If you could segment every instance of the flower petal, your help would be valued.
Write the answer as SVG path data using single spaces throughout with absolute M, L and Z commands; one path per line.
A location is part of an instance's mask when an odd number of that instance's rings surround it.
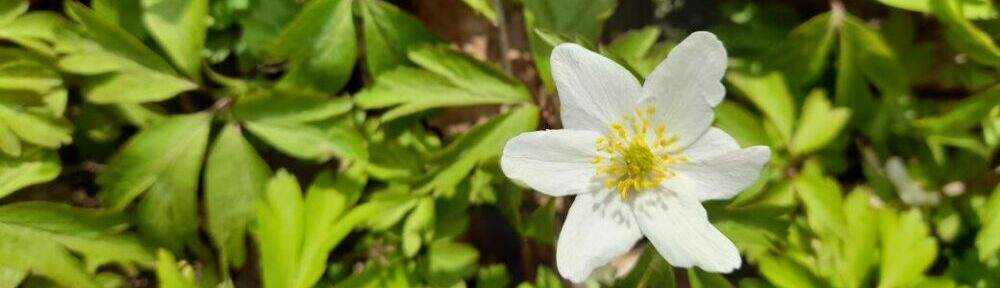
M 635 112 L 641 93 L 641 87 L 637 79 L 626 69 L 614 61 L 575 44 L 561 44 L 552 51 L 551 59 L 552 72 L 558 91 L 561 104 L 560 110 L 563 127 L 568 129 L 589 130 L 603 133 L 608 130 L 608 124 L 622 121 L 622 116 Z
M 602 190 L 596 193 L 581 194 L 577 196 L 569 210 L 567 217 L 558 239 L 556 257 L 556 262 L 559 273 L 564 277 L 575 283 L 580 283 L 587 279 L 593 270 L 608 263 L 615 258 L 628 252 L 642 236 L 630 207 L 621 200 L 618 195 L 607 190 Z
M 712 108 L 720 103 L 726 93 L 721 81 L 726 69 L 726 52 L 720 41 L 713 34 L 706 32 L 695 32 L 673 49 L 665 60 L 647 77 L 642 89 L 642 104 L 655 106 L 658 112 L 652 121 L 656 124 L 667 124 L 668 133 L 679 136 L 677 148 L 683 148 L 698 139 L 712 123 L 714 116 Z
M 689 159 L 695 162 L 705 159 L 727 152 L 740 149 L 739 144 L 727 133 L 720 129 L 711 126 L 708 131 L 684 150 L 684 155 Z
M 515 182 L 551 196 L 562 196 L 597 191 L 602 186 L 594 178 L 596 167 L 592 162 L 597 153 L 596 141 L 601 135 L 595 132 L 589 131 L 563 129 L 530 132 L 521 134 L 509 140 L 504 147 L 500 161 L 501 167 L 506 176 Z
M 705 210 L 697 200 L 666 191 L 650 191 L 638 194 L 633 207 L 636 219 L 642 232 L 646 236 L 661 255 L 673 266 L 688 268 L 695 266 L 709 272 L 728 273 L 740 267 L 741 259 L 738 251 L 734 244 L 709 222 Z
M 763 167 L 770 158 L 770 149 L 765 146 L 754 146 L 743 149 L 732 150 L 702 159 L 694 159 L 690 162 L 673 166 L 677 173 L 676 177 L 669 178 L 663 185 L 675 193 L 688 195 L 700 201 L 728 199 L 733 197 L 754 183 L 758 177 Z
M 652 86 L 653 90 L 679 95 L 684 94 L 694 96 L 699 96 L 713 107 L 717 106 L 724 98 L 726 91 L 721 81 L 727 68 L 727 53 L 723 45 L 713 33 L 700 31 L 693 33 L 670 51 L 666 60 L 657 66 L 651 74 L 647 77 L 645 86 Z

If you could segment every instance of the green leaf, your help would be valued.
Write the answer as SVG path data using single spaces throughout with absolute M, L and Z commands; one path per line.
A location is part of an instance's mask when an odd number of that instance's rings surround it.
M 28 11 L 29 5 L 29 1 L 25 0 L 7 0 L 0 2 L 0 26 L 2 26 L 14 20 L 14 19 Z
M 137 273 L 135 266 L 149 267 L 154 260 L 150 250 L 132 235 L 119 233 L 126 224 L 126 218 L 119 214 L 89 209 L 76 208 L 67 205 L 44 202 L 21 202 L 0 207 L 0 258 L 4 259 L 3 266 L 44 276 L 65 287 L 101 287 L 97 280 L 91 274 L 100 267 L 110 263 L 116 263 L 126 272 L 132 274 Z M 71 251 L 84 258 L 83 263 L 73 255 Z
M 178 262 L 170 252 L 161 248 L 157 253 L 156 271 L 159 287 L 168 288 L 182 288 L 197 287 L 195 279 L 195 269 L 184 261 Z
M 897 214 L 893 211 L 881 210 L 878 216 L 882 252 L 878 287 L 903 287 L 915 284 L 922 280 L 924 271 L 930 268 L 936 258 L 938 248 L 935 239 L 930 234 L 930 229 L 924 221 L 919 210 L 911 210 Z
M 468 244 L 452 242 L 445 240 L 440 240 L 432 243 L 428 246 L 427 256 L 420 262 L 421 270 L 430 284 L 438 286 L 449 286 L 460 282 L 462 278 L 471 275 L 475 270 L 476 264 L 479 257 L 479 253 L 475 248 Z
M 741 105 L 731 101 L 724 101 L 715 109 L 715 126 L 723 130 L 729 134 L 743 147 L 759 145 L 769 145 L 769 140 L 760 120 L 759 116 L 752 113 Z
M 495 23 L 496 21 L 496 12 L 494 8 L 494 0 L 464 0 L 462 1 L 475 11 Z
M 506 268 L 503 264 L 495 264 L 489 266 L 480 268 L 478 271 L 478 276 L 476 281 L 477 287 L 484 288 L 499 288 L 510 287 L 511 283 L 510 277 Z
M 962 1 L 956 6 L 960 6 L 959 10 L 963 12 L 964 18 L 971 19 L 996 19 L 998 14 L 994 5 L 991 1 Z M 917 12 L 926 13 L 932 13 L 933 0 L 876 0 L 886 5 L 901 9 Z
M 570 35 L 579 35 L 592 42 L 596 42 L 603 28 L 604 23 L 613 13 L 617 3 L 613 0 L 599 0 L 590 2 L 586 5 L 581 5 L 573 0 L 525 0 L 523 3 L 527 34 L 529 35 L 529 42 L 537 71 L 546 88 L 551 92 L 555 89 L 550 70 L 549 57 L 554 46 L 543 40 L 538 34 L 533 33 L 537 28 Z
M 542 243 L 551 244 L 555 243 L 555 218 L 556 216 L 555 201 L 549 201 L 544 205 L 539 207 L 529 216 L 524 219 L 524 228 L 523 235 L 526 237 L 536 239 Z
M 814 81 L 823 73 L 829 62 L 829 55 L 832 50 L 836 36 L 830 13 L 822 13 L 801 24 L 791 31 L 786 39 L 768 51 L 764 57 L 766 65 L 780 69 L 793 87 L 805 87 Z
M 142 21 L 142 7 L 141 0 L 92 0 L 91 7 L 98 16 L 124 29 L 139 39 L 143 39 L 147 38 L 148 34 Z
M 454 141 L 446 147 L 436 156 L 435 162 L 438 166 L 432 178 L 418 190 L 421 191 L 434 190 L 438 192 L 447 194 L 481 162 L 499 155 L 507 140 L 523 132 L 533 131 L 538 126 L 539 109 L 533 106 L 524 106 L 515 110 L 496 117 L 472 130 Z
M 718 288 L 733 287 L 721 274 L 705 272 L 697 268 L 688 269 L 688 277 L 692 288 Z
M 602 51 L 610 52 L 614 57 L 622 60 L 627 67 L 643 79 L 665 58 L 666 54 L 661 53 L 654 53 L 659 50 L 654 50 L 657 40 L 661 34 L 661 30 L 656 27 L 647 27 L 642 29 L 632 30 L 618 37 L 607 46 L 607 49 L 602 49 Z M 658 57 L 658 54 L 662 54 L 662 57 Z
M 208 0 L 142 0 L 142 19 L 152 36 L 166 53 L 175 65 L 181 71 L 190 78 L 200 82 L 201 76 L 201 53 L 204 46 L 207 33 L 206 21 L 208 21 Z
M 832 108 L 824 90 L 816 89 L 806 99 L 803 105 L 801 118 L 796 129 L 789 147 L 791 153 L 795 155 L 802 155 L 816 151 L 824 147 L 836 138 L 846 125 L 850 116 L 850 111 L 846 108 Z
M 768 74 L 760 76 L 749 75 L 737 73 L 731 73 L 727 74 L 726 78 L 730 83 L 753 103 L 767 118 L 770 122 L 774 124 L 785 143 L 789 143 L 792 136 L 792 130 L 796 113 L 794 105 L 794 99 L 781 73 L 777 72 L 772 72 Z
M 287 24 L 294 20 L 300 9 L 299 1 L 292 0 L 270 0 L 266 1 L 251 1 L 247 12 L 238 20 L 242 31 L 238 44 L 247 48 L 243 50 L 237 50 L 241 66 L 247 69 L 256 65 L 258 61 L 268 55 L 276 40 Z
M 254 121 L 246 122 L 246 128 L 256 136 L 275 148 L 284 153 L 297 158 L 307 160 L 326 161 L 335 156 L 345 159 L 362 160 L 368 157 L 363 138 L 347 117 L 340 119 L 336 119 L 329 121 L 317 123 L 300 123 L 269 121 Z
M 81 25 L 91 40 L 99 46 L 100 50 L 133 61 L 138 64 L 161 73 L 173 75 L 174 71 L 166 61 L 119 26 L 108 22 L 80 3 L 72 2 L 66 2 L 66 9 Z M 95 49 L 84 47 L 73 47 L 79 49 Z
M 0 118 L 9 129 L 23 141 L 46 148 L 57 148 L 64 144 L 68 144 L 72 142 L 72 127 L 70 122 L 64 118 L 58 117 L 53 117 L 50 113 L 31 111 L 27 111 L 0 104 Z
M 350 78 L 356 61 L 357 47 L 352 11 L 352 0 L 311 0 L 281 34 L 276 41 L 273 52 L 289 59 L 288 71 L 278 84 L 284 87 L 308 88 L 333 95 L 341 90 Z
M 278 171 L 268 184 L 266 201 L 261 202 L 258 206 L 258 227 L 257 236 L 260 248 L 264 287 L 285 287 L 300 288 L 313 287 L 320 278 L 325 270 L 327 256 L 347 234 L 364 221 L 383 211 L 385 207 L 378 204 L 364 204 L 348 210 L 360 194 L 366 180 L 361 167 L 351 169 L 335 181 L 330 174 L 321 174 L 310 189 L 307 197 L 304 201 L 296 178 L 283 170 Z
M 1000 65 L 1000 48 L 990 35 L 977 27 L 963 16 L 963 12 L 959 6 L 962 2 L 950 0 L 930 0 L 931 9 L 938 18 L 948 26 L 947 35 L 948 41 L 959 50 L 968 54 L 971 59 L 977 62 L 995 67 Z
M 235 115 L 241 120 L 248 121 L 262 121 L 284 123 L 301 123 L 321 121 L 346 113 L 352 109 L 352 103 L 348 97 L 341 97 L 331 98 L 325 95 L 303 90 L 286 90 L 269 91 L 245 96 L 238 101 L 234 108 Z
M 831 285 L 824 281 L 803 265 L 790 258 L 783 256 L 772 256 L 770 257 L 764 257 L 758 260 L 758 264 L 761 274 L 772 284 L 777 287 L 786 288 L 813 287 L 821 288 L 822 287 L 831 287 Z
M 416 206 L 403 224 L 402 236 L 402 247 L 404 255 L 411 257 L 415 256 L 419 250 L 423 241 L 423 236 L 425 232 L 433 229 L 435 221 L 435 211 L 434 200 L 429 197 L 424 197 L 417 201 Z
M 204 179 L 204 201 L 208 231 L 219 253 L 220 260 L 238 268 L 242 266 L 246 257 L 246 246 L 244 242 L 249 225 L 253 222 L 258 200 L 264 196 L 264 188 L 270 173 L 267 164 L 243 137 L 240 128 L 234 124 L 229 124 L 219 134 L 209 153 L 205 166 Z
M 629 273 L 615 282 L 613 286 L 617 288 L 634 287 L 656 287 L 671 288 L 676 287 L 673 269 L 654 248 L 648 245 Z
M 516 103 L 531 101 L 531 96 L 524 85 L 511 78 L 494 66 L 475 59 L 467 55 L 444 46 L 425 46 L 410 52 L 410 59 L 427 70 L 403 67 L 384 73 L 377 79 L 375 85 L 364 90 L 356 96 L 355 100 L 359 106 L 365 109 L 375 109 L 396 106 L 382 116 L 383 121 L 389 121 L 404 116 L 434 108 L 457 106 Z
M 810 162 L 799 177 L 794 180 L 794 185 L 798 197 L 805 206 L 809 226 L 819 237 L 835 238 L 839 233 L 843 233 L 848 225 L 843 209 L 842 191 L 835 179 L 823 176 L 819 170 L 816 162 Z
M 992 193 L 983 208 L 984 212 L 981 217 L 982 228 L 977 234 L 975 243 L 976 247 L 979 251 L 980 260 L 986 260 L 997 255 L 1000 250 L 1000 186 L 997 186 Z
M 56 178 L 59 174 L 61 170 L 60 160 L 57 153 L 53 151 L 35 150 L 26 151 L 21 157 L 15 158 L 11 158 L 5 155 L 0 155 L 0 199 L 27 186 L 47 182 Z
M 402 11 L 396 7 L 380 0 L 361 0 L 361 12 L 363 20 L 365 47 L 365 59 L 366 67 L 372 77 L 376 77 L 397 67 L 411 63 L 406 56 L 410 49 L 419 45 L 436 41 L 436 37 L 430 33 L 420 20 Z
M 938 116 L 920 119 L 916 121 L 916 126 L 927 129 L 932 132 L 944 133 L 949 132 L 967 131 L 977 125 L 988 116 L 991 110 L 1000 105 L 1000 85 L 999 85 L 961 100 L 954 104 L 948 112 Z
M 110 161 L 107 168 L 97 178 L 97 182 L 102 188 L 100 196 L 110 208 L 117 210 L 123 209 L 136 198 L 145 193 L 137 207 L 137 221 L 140 229 L 159 244 L 169 248 L 173 251 L 180 251 L 185 242 L 195 236 L 197 225 L 197 199 L 198 177 L 205 151 L 210 127 L 211 114 L 199 113 L 172 117 L 142 131 L 131 139 Z

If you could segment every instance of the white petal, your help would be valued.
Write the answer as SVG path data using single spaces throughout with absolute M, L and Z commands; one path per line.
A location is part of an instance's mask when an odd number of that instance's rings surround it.
M 607 190 L 602 190 L 596 193 L 581 194 L 577 196 L 568 212 L 567 218 L 560 233 L 557 245 L 556 262 L 559 273 L 564 277 L 575 283 L 580 283 L 587 279 L 593 270 L 608 263 L 615 258 L 628 252 L 642 236 L 633 214 L 628 205 L 621 201 L 618 195 Z
M 689 159 L 696 162 L 699 160 L 704 159 L 727 152 L 740 149 L 739 144 L 727 133 L 720 129 L 711 126 L 708 131 L 684 150 L 684 155 Z
M 550 58 L 553 77 L 557 87 L 561 104 L 560 110 L 563 127 L 568 129 L 589 130 L 604 133 L 611 122 L 621 122 L 623 116 L 635 112 L 641 93 L 641 87 L 637 79 L 626 69 L 614 61 L 575 44 L 561 44 L 554 49 Z
M 702 159 L 694 159 L 690 162 L 673 166 L 677 173 L 675 177 L 668 178 L 664 184 L 669 190 L 680 194 L 689 195 L 695 199 L 701 201 L 724 199 L 730 199 L 754 183 L 758 177 L 763 167 L 770 158 L 770 149 L 765 146 L 754 146 L 743 149 L 732 150 Z
M 601 135 L 595 132 L 589 131 L 563 129 L 530 132 L 521 134 L 509 140 L 504 147 L 500 161 L 501 167 L 506 176 L 517 183 L 552 196 L 562 196 L 597 191 L 601 186 L 599 181 L 595 180 L 596 167 L 592 162 L 597 153 L 596 141 Z
M 723 45 L 713 33 L 700 31 L 692 34 L 671 50 L 664 62 L 658 65 L 646 80 L 646 86 L 654 86 L 655 91 L 663 91 L 674 94 L 672 90 L 678 90 L 675 94 L 683 93 L 694 96 L 699 96 L 713 107 L 717 106 L 723 99 L 725 95 L 725 89 L 721 82 L 727 67 L 727 53 Z
M 656 124 L 666 124 L 670 133 L 680 136 L 678 147 L 683 148 L 701 136 L 714 120 L 714 113 L 711 109 L 722 101 L 726 91 L 720 82 L 726 70 L 727 55 L 722 43 L 712 34 L 707 32 L 695 32 L 670 51 L 667 58 L 647 77 L 642 89 L 643 97 L 641 101 L 643 106 L 654 105 L 658 111 L 652 122 Z
M 689 268 L 695 266 L 709 272 L 728 273 L 740 267 L 741 263 L 739 252 L 732 242 L 713 226 L 708 220 L 705 210 L 697 200 L 664 191 L 651 191 L 638 193 L 633 206 L 636 219 L 642 232 L 650 241 L 660 254 L 673 266 Z

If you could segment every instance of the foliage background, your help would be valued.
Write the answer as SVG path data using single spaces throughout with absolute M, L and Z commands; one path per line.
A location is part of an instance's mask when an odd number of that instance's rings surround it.
M 567 287 L 553 270 L 553 244 L 571 199 L 554 199 L 514 186 L 500 173 L 496 159 L 506 139 L 526 131 L 559 127 L 558 101 L 548 69 L 548 52 L 559 42 L 578 42 L 616 60 L 642 78 L 687 34 L 700 29 L 715 32 L 730 51 L 730 68 L 724 81 L 730 94 L 718 110 L 715 125 L 732 134 L 743 145 L 769 145 L 775 153 L 759 182 L 733 200 L 707 203 L 712 222 L 737 244 L 745 258 L 743 268 L 728 276 L 669 267 L 646 243 L 593 275 L 586 287 L 1000 287 L 1000 194 L 996 153 L 1000 138 L 1000 22 L 995 4 L 988 0 L 880 0 L 876 1 L 488 0 L 95 0 L 88 2 L 0 0 L 0 287 Z

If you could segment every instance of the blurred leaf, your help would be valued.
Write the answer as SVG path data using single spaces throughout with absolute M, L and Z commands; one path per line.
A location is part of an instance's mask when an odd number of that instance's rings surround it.
M 572 0 L 524 0 L 524 6 L 525 26 L 529 36 L 529 42 L 538 74 L 546 88 L 550 91 L 554 91 L 555 87 L 551 76 L 549 58 L 552 50 L 555 46 L 541 39 L 539 35 L 532 32 L 541 29 L 569 35 L 578 35 L 592 42 L 596 42 L 603 28 L 604 23 L 612 14 L 617 4 L 615 0 L 599 0 L 590 2 L 586 5 L 582 5 Z
M 264 189 L 270 173 L 266 163 L 243 137 L 240 128 L 234 124 L 228 124 L 218 135 L 210 151 L 205 165 L 204 180 L 204 206 L 208 232 L 219 252 L 219 261 L 226 262 L 225 267 L 241 268 L 246 258 L 246 247 L 244 241 L 248 227 L 253 222 L 258 201 L 265 193 Z
M 503 264 L 495 264 L 485 267 L 483 267 L 478 270 L 477 287 L 484 288 L 499 288 L 510 287 L 511 283 L 511 280 L 506 268 Z
M 769 140 L 765 132 L 758 115 L 753 114 L 741 105 L 731 101 L 724 101 L 716 108 L 715 115 L 715 126 L 723 130 L 732 136 L 742 147 L 758 145 L 769 145 Z
M 450 286 L 459 282 L 465 277 L 473 274 L 479 256 L 479 252 L 475 248 L 468 244 L 452 242 L 445 240 L 440 240 L 429 244 L 426 258 L 421 263 L 421 270 L 431 285 L 436 286 Z
M 524 229 L 523 233 L 525 237 L 532 238 L 546 244 L 555 244 L 555 220 L 556 214 L 555 201 L 550 200 L 542 206 L 537 208 L 532 214 L 524 219 Z
M 382 116 L 383 121 L 388 121 L 425 110 L 442 107 L 514 103 L 531 101 L 531 97 L 526 88 L 490 64 L 479 61 L 469 56 L 444 46 L 425 46 L 410 52 L 410 58 L 427 71 L 406 67 L 401 67 L 383 74 L 376 80 L 376 84 L 364 90 L 355 97 L 358 105 L 365 109 L 375 109 L 396 106 Z
M 770 282 L 777 287 L 786 288 L 813 287 L 832 287 L 827 283 L 816 275 L 806 267 L 787 257 L 778 256 L 760 258 L 758 264 L 761 274 Z
M 201 76 L 201 53 L 204 46 L 207 32 L 206 22 L 208 18 L 209 0 L 142 0 L 142 19 L 152 36 L 173 62 L 186 76 L 200 82 Z
M 796 129 L 789 148 L 792 154 L 801 155 L 813 152 L 824 147 L 836 138 L 847 123 L 850 116 L 850 111 L 846 108 L 833 108 L 826 96 L 826 93 L 822 90 L 814 90 L 806 99 L 803 105 L 801 118 Z
M 0 3 L 0 26 L 8 23 L 28 11 L 29 5 L 29 1 L 25 0 L 7 0 Z
M 5 155 L 0 155 L 0 199 L 25 187 L 50 181 L 56 178 L 59 174 L 62 168 L 58 154 L 53 151 L 34 150 L 26 151 L 21 157 L 15 158 L 11 158 Z
M 984 261 L 999 254 L 1000 250 L 1000 186 L 997 186 L 993 191 L 983 209 L 984 212 L 981 217 L 982 229 L 977 233 L 975 245 L 979 252 L 979 258 Z
M 642 29 L 632 30 L 623 34 L 610 43 L 607 48 L 601 50 L 612 53 L 616 58 L 620 58 L 628 68 L 636 73 L 640 79 L 644 79 L 665 57 L 667 53 L 659 53 L 670 49 L 662 49 L 662 47 L 656 47 L 656 41 L 659 37 L 661 33 L 660 29 L 656 27 L 647 27 Z
M 997 12 L 995 6 L 989 1 L 962 1 L 958 3 L 965 19 L 993 19 L 997 17 Z M 937 0 L 877 0 L 877 1 L 889 6 L 901 9 L 924 13 L 931 13 L 933 5 L 932 2 Z
M 977 27 L 963 16 L 964 11 L 958 6 L 967 1 L 958 2 L 954 0 L 929 0 L 932 12 L 943 22 L 948 26 L 947 34 L 947 38 L 952 45 L 959 50 L 968 54 L 971 59 L 980 63 L 995 66 L 1000 66 L 1000 48 L 991 36 Z M 995 9 L 990 9 L 994 17 L 997 15 Z M 982 1 L 986 4 L 990 1 Z
M 987 90 L 963 99 L 954 104 L 948 112 L 938 116 L 916 120 L 916 126 L 928 129 L 932 132 L 951 132 L 966 131 L 975 126 L 988 116 L 991 110 L 1000 105 L 1000 86 L 994 86 Z
M 887 210 L 881 210 L 878 214 L 882 252 L 878 287 L 905 287 L 916 284 L 923 278 L 923 274 L 933 263 L 938 249 L 936 241 L 930 234 L 930 229 L 923 220 L 919 210 L 911 210 L 897 214 Z
M 91 7 L 96 15 L 124 29 L 138 39 L 142 39 L 147 38 L 148 34 L 142 21 L 142 0 L 92 0 Z
M 246 13 L 240 17 L 239 22 L 242 33 L 238 45 L 245 46 L 246 50 L 237 50 L 240 62 L 244 67 L 258 65 L 257 61 L 269 55 L 271 48 L 281 32 L 293 20 L 300 10 L 299 2 L 294 0 L 263 0 L 261 1 L 251 1 Z
M 705 272 L 697 268 L 688 269 L 688 277 L 692 288 L 720 288 L 733 287 L 721 274 Z
M 417 190 L 420 191 L 434 190 L 438 193 L 448 193 L 464 178 L 468 175 L 477 164 L 484 160 L 498 156 L 507 140 L 521 133 L 534 130 L 538 126 L 539 110 L 533 106 L 523 106 L 505 114 L 497 116 L 485 123 L 474 128 L 451 143 L 435 156 L 434 163 L 439 164 L 431 179 Z
M 436 38 L 431 34 L 420 20 L 402 11 L 396 7 L 380 0 L 360 0 L 364 31 L 365 47 L 365 58 L 368 71 L 372 77 L 376 77 L 397 67 L 410 63 L 406 55 L 410 49 L 421 44 L 434 42 Z
M 786 236 L 789 224 L 789 220 L 782 216 L 789 214 L 790 209 L 772 206 L 757 205 L 745 207 L 724 207 L 718 203 L 706 203 L 706 208 L 711 216 L 711 222 L 725 235 L 733 241 L 735 245 L 749 257 L 774 249 Z
M 737 73 L 731 73 L 727 74 L 726 79 L 738 90 L 745 96 L 774 124 L 785 143 L 790 143 L 795 116 L 794 99 L 782 75 L 776 71 L 762 76 L 755 76 Z
M 676 287 L 673 269 L 652 246 L 647 246 L 640 257 L 636 262 L 631 271 L 622 278 L 616 281 L 612 287 L 654 287 L 671 288 Z
M 145 193 L 137 207 L 137 220 L 139 229 L 159 244 L 174 251 L 180 251 L 186 241 L 193 239 L 197 226 L 197 196 L 199 173 L 205 152 L 210 126 L 211 114 L 199 113 L 172 117 L 142 131 L 131 139 L 110 161 L 107 168 L 98 176 L 96 181 L 102 188 L 100 196 L 109 207 L 116 210 L 123 209 L 136 198 Z
M 0 104 L 0 118 L 6 126 L 12 132 L 25 142 L 40 146 L 46 148 L 57 148 L 64 144 L 68 144 L 72 142 L 72 125 L 66 119 L 53 117 L 48 113 L 32 111 L 27 111 Z
M 273 48 L 274 53 L 289 59 L 288 70 L 279 84 L 284 87 L 307 88 L 330 94 L 334 94 L 341 90 L 350 78 L 353 71 L 357 53 L 357 43 L 352 13 L 352 0 L 316 0 L 308 3 L 298 15 L 278 37 Z
M 842 193 L 839 184 L 833 179 L 822 175 L 817 166 L 817 162 L 810 162 L 799 177 L 795 179 L 794 184 L 797 194 L 805 207 L 809 226 L 815 233 L 822 237 L 834 238 L 845 230 L 847 226 L 846 217 L 843 210 Z
M 769 50 L 764 57 L 766 61 L 765 65 L 770 65 L 781 70 L 793 87 L 802 88 L 815 81 L 827 67 L 829 60 L 829 55 L 834 46 L 835 36 L 834 23 L 831 22 L 831 13 L 827 12 L 816 16 L 801 24 L 791 31 L 786 39 Z
M 153 263 L 154 259 L 148 248 L 132 235 L 119 233 L 127 224 L 123 215 L 90 209 L 77 208 L 62 204 L 42 202 L 22 202 L 0 206 L 0 258 L 4 259 L 3 266 L 44 276 L 65 287 L 102 287 L 91 274 L 100 267 L 110 263 L 116 263 L 127 273 L 136 274 L 136 265 L 147 267 Z M 85 258 L 83 262 L 77 259 L 72 252 Z
M 462 1 L 475 11 L 482 15 L 491 21 L 496 23 L 496 12 L 493 5 L 495 0 L 464 0 Z
M 75 42 L 65 43 L 70 53 L 59 62 L 59 68 L 68 73 L 86 75 L 83 85 L 83 92 L 87 99 L 96 103 L 133 103 L 164 100 L 197 87 L 194 83 L 179 77 L 166 61 L 127 32 L 111 23 L 107 22 L 82 5 L 75 2 L 66 2 L 66 10 L 76 17 L 84 30 L 82 38 L 72 38 Z M 102 69 L 95 72 L 95 66 Z
M 403 225 L 402 236 L 402 247 L 404 255 L 408 257 L 412 257 L 418 253 L 424 238 L 422 234 L 428 230 L 433 229 L 435 208 L 433 199 L 429 197 L 419 198 L 413 211 L 406 220 Z
M 157 254 L 156 271 L 159 287 L 166 288 L 181 288 L 198 287 L 195 280 L 195 269 L 184 261 L 178 262 L 172 254 L 168 250 L 160 249 Z

